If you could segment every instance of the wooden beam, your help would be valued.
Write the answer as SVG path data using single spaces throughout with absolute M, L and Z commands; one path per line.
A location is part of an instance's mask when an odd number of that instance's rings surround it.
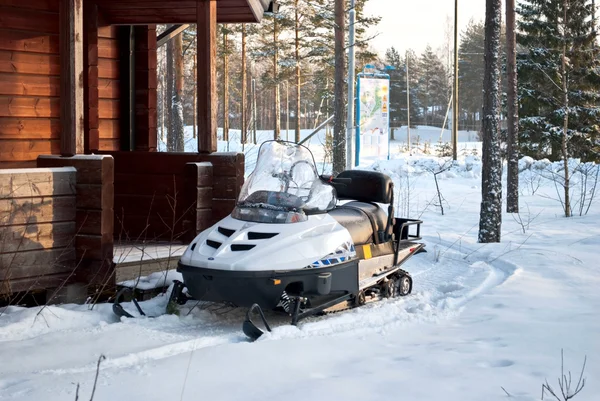
M 84 148 L 86 153 L 94 153 L 98 151 L 99 147 L 99 113 L 98 109 L 99 95 L 99 70 L 98 47 L 98 9 L 96 4 L 92 3 L 87 3 L 84 9 L 84 20 L 85 24 L 84 37 L 85 48 L 84 53 L 84 79 L 85 83 L 84 94 L 84 114 L 85 118 L 84 127 Z
M 216 33 L 217 23 L 217 2 L 214 0 L 199 0 L 197 4 L 197 85 L 198 99 L 197 104 L 198 140 L 198 153 L 211 153 L 217 151 L 217 99 L 216 76 L 216 55 L 217 37 Z
M 187 29 L 191 25 L 187 24 L 183 24 L 181 25 L 175 25 L 169 28 L 159 35 L 157 37 L 157 48 L 159 48 L 173 38 Z
M 83 51 L 83 17 L 82 0 L 60 0 L 59 23 L 59 39 L 61 74 L 61 91 L 60 95 L 62 132 L 61 137 L 61 156 L 69 156 L 84 153 L 84 142 L 83 138 L 84 124 Z

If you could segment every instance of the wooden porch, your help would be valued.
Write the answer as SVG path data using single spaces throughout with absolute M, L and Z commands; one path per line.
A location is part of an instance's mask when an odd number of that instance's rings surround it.
M 244 179 L 244 154 L 217 153 L 216 30 L 218 23 L 258 23 L 269 6 L 271 0 L 32 0 L 26 1 L 0 0 L 0 173 L 0 243 L 7 240 L 12 246 L 0 247 L 0 296 L 21 291 L 44 291 L 73 283 L 85 284 L 88 294 L 115 288 L 115 244 L 121 249 L 128 244 L 184 243 L 231 211 Z M 156 24 L 173 24 L 197 24 L 197 74 L 198 97 L 196 116 L 198 128 L 198 153 L 157 153 L 157 119 Z M 18 245 L 19 234 L 27 238 L 46 238 L 24 248 Z M 65 193 L 54 192 L 53 182 L 66 180 L 69 184 Z M 14 185 L 19 182 L 31 191 L 26 194 L 15 190 Z M 49 189 L 43 193 L 31 193 L 41 185 Z M 69 178 L 64 178 L 64 168 L 71 168 Z M 9 261 L 21 260 L 16 270 Z

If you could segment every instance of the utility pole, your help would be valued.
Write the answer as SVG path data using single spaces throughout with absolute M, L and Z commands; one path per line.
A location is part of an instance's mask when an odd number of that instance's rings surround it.
M 408 49 L 406 52 L 406 76 L 407 98 L 407 137 L 409 154 L 411 154 L 410 131 L 410 96 L 409 73 L 409 64 Z
M 253 143 L 257 145 L 257 121 L 256 100 L 256 82 L 255 78 L 252 78 L 252 102 L 253 124 Z
M 458 0 L 455 0 L 454 28 L 454 74 L 453 97 L 453 105 L 452 109 L 453 111 L 452 115 L 453 119 L 452 128 L 452 140 L 453 156 L 453 160 L 457 160 L 457 151 L 458 121 Z
M 355 131 L 354 126 L 354 117 L 355 81 L 355 16 L 355 0 L 350 0 L 349 23 L 349 38 L 348 61 L 348 105 L 347 126 L 346 149 L 346 169 L 351 170 L 354 163 L 354 152 L 353 148 Z

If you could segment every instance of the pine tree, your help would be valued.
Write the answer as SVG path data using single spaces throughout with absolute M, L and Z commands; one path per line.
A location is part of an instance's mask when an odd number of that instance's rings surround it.
M 419 81 L 420 95 L 420 101 L 425 110 L 425 122 L 429 125 L 433 125 L 437 123 L 441 125 L 443 117 L 436 116 L 442 109 L 445 111 L 448 100 L 449 87 L 448 86 L 447 72 L 441 59 L 433 52 L 432 47 L 428 45 L 419 60 L 419 65 L 420 77 Z
M 417 56 L 413 50 L 408 50 L 405 55 L 400 55 L 396 49 L 393 47 L 386 51 L 386 55 L 383 64 L 392 66 L 396 69 L 390 71 L 390 121 L 391 125 L 396 126 L 404 125 L 408 122 L 407 115 L 407 71 L 406 67 L 407 57 L 409 62 L 409 78 L 408 87 L 410 91 L 410 115 L 411 125 L 413 125 L 419 120 L 421 105 L 419 99 L 419 84 L 420 70 Z
M 519 78 L 520 116 L 520 142 L 521 152 L 536 158 L 546 157 L 552 160 L 564 158 L 562 149 L 565 114 L 568 118 L 566 137 L 568 155 L 586 160 L 599 159 L 593 147 L 598 146 L 600 134 L 600 100 L 598 94 L 600 90 L 600 54 L 595 38 L 591 0 L 524 0 L 517 9 L 520 19 L 517 41 L 527 52 L 518 56 L 517 65 Z M 562 69 L 563 49 L 566 57 L 564 75 Z M 563 94 L 566 89 L 568 105 Z
M 501 242 L 502 205 L 502 162 L 500 153 L 499 128 L 500 98 L 500 65 L 501 43 L 500 39 L 501 27 L 501 0 L 486 0 L 485 47 L 484 55 L 485 65 L 483 124 L 482 191 L 482 199 L 480 213 L 479 236 L 479 243 Z
M 462 34 L 459 49 L 459 108 L 467 115 L 467 129 L 478 129 L 478 122 L 483 106 L 484 59 L 484 43 L 485 27 L 483 22 L 476 22 L 471 20 Z

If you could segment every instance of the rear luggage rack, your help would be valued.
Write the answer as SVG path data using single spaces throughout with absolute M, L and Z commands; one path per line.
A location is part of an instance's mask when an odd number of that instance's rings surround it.
M 396 241 L 402 242 L 403 241 L 413 241 L 421 239 L 420 232 L 420 226 L 424 221 L 417 219 L 395 218 L 395 223 L 393 227 L 393 231 Z M 416 226 L 416 234 L 412 235 L 409 232 L 409 226 Z

